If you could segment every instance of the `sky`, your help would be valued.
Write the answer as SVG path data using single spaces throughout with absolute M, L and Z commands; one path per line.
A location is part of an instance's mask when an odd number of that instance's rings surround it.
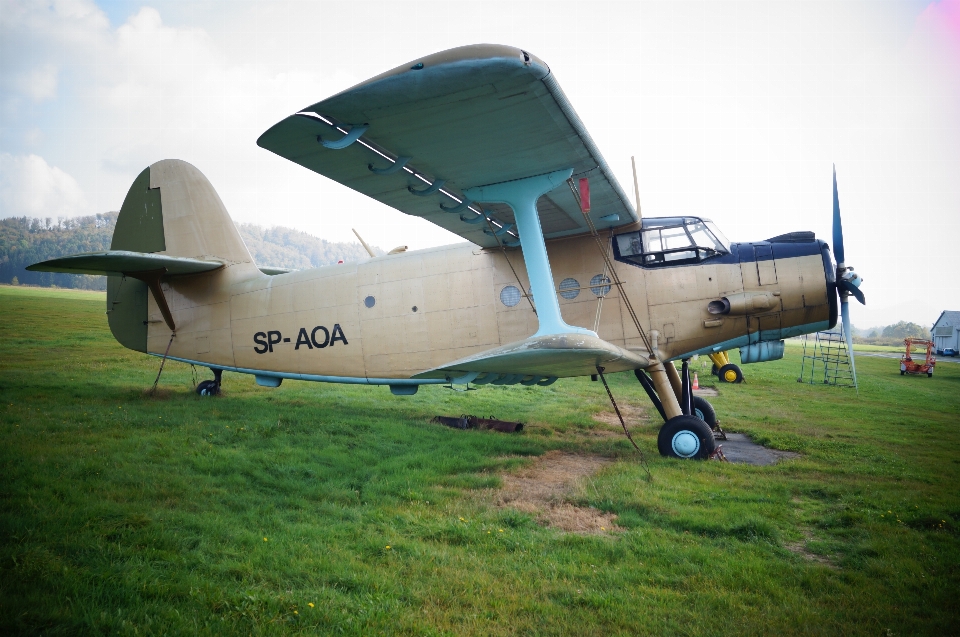
M 417 249 L 461 241 L 458 236 L 381 204 L 255 146 L 258 135 L 284 117 L 377 74 L 436 51 L 481 42 L 513 45 L 534 53 L 549 65 L 626 192 L 633 193 L 630 156 L 636 156 L 642 215 L 711 217 L 732 241 L 760 240 L 794 230 L 811 230 L 831 241 L 832 165 L 837 167 L 847 260 L 863 278 L 868 306 L 852 305 L 853 324 L 864 328 L 904 320 L 931 325 L 943 309 L 960 310 L 957 245 L 960 234 L 960 0 L 690 2 L 602 1 L 408 1 L 324 2 L 0 0 L 0 216 L 68 217 L 118 210 L 133 179 L 147 166 L 166 157 L 189 161 L 209 177 L 235 221 L 294 227 L 332 241 L 350 241 L 355 227 L 368 242 L 388 249 L 401 244 Z

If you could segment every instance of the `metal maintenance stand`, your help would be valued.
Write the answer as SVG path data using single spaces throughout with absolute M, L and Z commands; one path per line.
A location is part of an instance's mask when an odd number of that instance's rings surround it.
M 803 336 L 803 351 L 801 373 L 798 382 L 805 382 L 811 384 L 824 384 L 845 387 L 857 387 L 856 380 L 851 367 L 850 359 L 842 329 L 838 327 L 834 330 L 818 332 L 812 335 L 808 334 Z

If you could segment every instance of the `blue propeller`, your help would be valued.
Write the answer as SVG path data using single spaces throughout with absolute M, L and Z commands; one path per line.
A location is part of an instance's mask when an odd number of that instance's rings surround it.
M 845 262 L 845 253 L 836 174 L 836 170 L 834 165 L 833 176 L 833 232 L 834 254 L 837 260 L 837 290 L 841 306 L 841 317 L 844 337 L 846 342 L 854 382 L 857 386 L 848 300 L 852 294 L 861 304 L 865 304 L 865 298 L 863 292 L 859 288 L 864 279 L 855 273 L 852 267 L 848 267 Z
M 842 226 L 836 173 L 836 169 L 834 164 L 833 171 L 833 242 L 834 254 L 838 264 L 843 264 L 845 260 Z

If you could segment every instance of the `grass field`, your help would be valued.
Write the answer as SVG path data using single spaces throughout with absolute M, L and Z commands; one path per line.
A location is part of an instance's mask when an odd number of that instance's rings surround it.
M 854 343 L 853 347 L 855 352 L 901 353 L 906 349 L 903 344 L 896 346 L 878 345 L 870 344 Z M 794 347 L 802 349 L 803 343 L 800 337 L 785 340 L 787 347 Z M 812 344 L 807 347 L 812 347 Z
M 905 346 L 901 344 L 897 346 L 875 345 L 871 344 L 854 344 L 854 351 L 896 353 L 903 353 L 905 350 Z
M 798 384 L 799 351 L 789 347 L 785 360 L 746 367 L 747 384 L 722 387 L 714 403 L 725 428 L 803 456 L 768 467 L 666 460 L 656 455 L 657 420 L 640 418 L 630 424 L 653 472 L 648 482 L 631 446 L 592 416 L 610 409 L 601 385 L 585 379 L 561 381 L 547 388 L 489 387 L 465 394 L 427 385 L 414 397 L 395 397 L 386 389 L 288 382 L 278 389 L 259 388 L 249 376 L 225 374 L 225 396 L 201 399 L 192 392 L 191 367 L 169 362 L 156 396 L 147 395 L 160 360 L 127 351 L 113 341 L 106 324 L 102 294 L 0 287 L 0 433 L 0 634 L 125 634 L 716 635 L 945 635 L 959 632 L 960 550 L 960 365 L 942 365 L 934 377 L 900 377 L 896 360 L 858 358 L 861 391 Z M 500 479 L 554 448 L 615 458 L 568 496 L 571 503 L 617 515 L 617 528 L 594 534 L 567 533 L 539 523 L 535 515 L 495 506 Z M 520 434 L 451 430 L 428 422 L 433 415 L 487 414 L 528 423 Z M 611 376 L 611 388 L 620 402 L 646 410 L 646 398 L 631 374 Z

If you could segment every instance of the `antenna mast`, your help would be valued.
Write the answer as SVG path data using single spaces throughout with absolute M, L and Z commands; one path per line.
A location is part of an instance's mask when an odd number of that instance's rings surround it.
M 352 229 L 353 232 L 357 237 L 362 245 L 370 256 L 372 258 L 376 256 L 372 249 L 370 247 L 363 239 L 356 230 L 357 229 Z
M 642 218 L 641 209 L 639 198 L 639 191 L 637 173 L 636 168 L 635 157 L 631 155 L 631 161 L 632 165 L 635 195 L 636 208 L 638 217 Z

